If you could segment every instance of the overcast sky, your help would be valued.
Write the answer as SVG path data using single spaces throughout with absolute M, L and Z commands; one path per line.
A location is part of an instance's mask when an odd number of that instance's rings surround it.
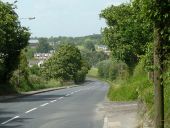
M 18 8 L 17 10 L 16 10 L 20 18 L 35 17 L 36 17 L 36 19 L 31 21 L 23 19 L 21 21 L 23 26 L 29 27 L 33 37 L 36 36 L 40 37 L 41 36 L 45 37 L 56 36 L 83 36 L 92 34 L 96 34 L 100 33 L 101 28 L 105 26 L 105 24 L 104 20 L 100 20 L 99 15 L 100 11 L 108 6 L 112 4 L 117 5 L 124 2 L 126 2 L 129 0 L 18 0 L 17 4 Z M 13 2 L 16 0 L 3 0 L 1 1 L 8 2 Z

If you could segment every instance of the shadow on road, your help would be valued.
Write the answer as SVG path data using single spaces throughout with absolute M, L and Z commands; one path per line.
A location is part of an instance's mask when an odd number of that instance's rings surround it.
M 65 94 L 60 94 L 62 95 L 56 94 L 41 94 L 37 95 L 25 96 L 21 98 L 19 98 L 8 100 L 1 102 L 1 104 L 6 103 L 22 102 L 33 102 L 36 101 L 34 102 L 41 101 L 47 101 L 55 99 L 61 97 L 65 97 Z
M 0 128 L 20 128 L 24 127 L 20 124 L 25 124 L 22 122 L 26 122 L 24 121 L 28 120 L 32 118 L 21 118 L 15 119 L 15 123 L 12 121 L 8 124 L 9 123 L 5 124 L 1 124 L 4 122 L 8 120 L 17 115 L 17 112 L 11 111 L 7 111 L 3 109 L 0 109 Z
M 51 94 L 41 93 L 37 95 L 33 95 L 21 96 L 17 98 L 12 99 L 8 99 L 4 101 L 1 101 L 0 103 L 4 103 L 19 102 L 26 102 L 39 101 L 43 101 L 53 99 L 55 99 L 59 97 L 65 97 L 65 94 L 59 94 L 61 95 L 57 94 Z M 79 86 L 86 86 L 90 84 L 94 84 L 92 83 L 97 82 L 93 79 L 88 78 L 84 83 L 79 84 Z

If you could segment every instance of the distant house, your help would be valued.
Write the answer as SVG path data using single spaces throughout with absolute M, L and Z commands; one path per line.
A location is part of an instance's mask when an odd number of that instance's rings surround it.
M 102 51 L 108 55 L 110 55 L 111 52 L 106 45 L 98 45 L 96 50 L 98 51 Z
M 48 42 L 50 46 L 53 46 L 51 47 L 55 46 L 56 42 Z
M 52 53 L 35 53 L 34 56 L 35 59 L 40 60 L 45 60 L 49 59 L 52 55 Z
M 30 39 L 29 42 L 29 46 L 32 48 L 36 48 L 39 43 L 40 42 L 36 39 Z
M 108 47 L 105 45 L 98 45 L 97 48 L 98 51 L 104 51 L 108 50 Z
M 48 53 L 35 53 L 34 55 L 34 59 L 36 60 L 33 60 L 29 61 L 29 67 L 32 67 L 34 65 L 38 65 L 39 67 L 53 55 L 54 51 L 55 50 L 52 50 Z

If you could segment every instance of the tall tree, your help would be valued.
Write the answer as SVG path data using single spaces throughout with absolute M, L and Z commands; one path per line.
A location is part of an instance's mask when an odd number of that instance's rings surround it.
M 122 4 L 118 6 L 112 6 L 107 8 L 101 12 L 100 16 L 106 20 L 107 25 L 108 26 L 103 29 L 103 35 L 105 43 L 107 44 L 112 51 L 113 55 L 116 59 L 124 61 L 132 70 L 136 64 L 137 64 L 139 56 L 145 54 L 145 48 L 146 44 L 152 40 L 151 36 L 150 35 L 152 34 L 151 30 L 150 25 L 149 23 L 138 16 L 138 11 L 136 7 L 136 11 L 130 4 Z
M 164 85 L 163 74 L 165 70 L 164 66 L 165 66 L 166 59 L 167 55 L 170 51 L 170 37 L 169 39 L 170 31 L 170 21 L 169 23 L 170 15 L 170 7 L 169 9 L 170 1 L 168 0 L 149 0 L 151 1 L 145 0 L 136 0 L 133 2 L 139 5 L 140 5 L 141 12 L 145 17 L 145 18 L 149 20 L 153 23 L 154 32 L 154 80 L 155 90 L 154 88 L 155 95 L 154 93 L 155 99 L 154 97 L 155 105 L 155 128 L 164 128 Z
M 91 51 L 95 51 L 95 46 L 93 42 L 89 39 L 85 40 L 85 45 L 84 43 L 85 48 Z
M 43 71 L 45 75 L 46 78 L 48 79 L 52 78 L 56 79 L 60 78 L 64 80 L 73 80 L 77 72 L 77 71 L 81 69 L 81 56 L 80 52 L 75 46 L 67 44 L 64 44 L 59 47 L 57 52 L 43 65 Z
M 52 47 L 49 45 L 48 40 L 47 38 L 39 38 L 39 43 L 36 49 L 37 52 L 40 53 L 48 53 L 51 49 L 52 51 Z
M 0 84 L 5 83 L 7 83 L 9 80 L 13 71 L 18 67 L 20 53 L 23 48 L 27 46 L 30 34 L 27 28 L 21 26 L 19 20 L 18 21 L 18 16 L 14 10 L 14 5 L 9 4 L 7 3 L 3 3 L 1 0 L 0 3 L 0 72 Z
M 155 65 L 154 76 L 155 94 L 155 108 L 156 112 L 155 119 L 155 128 L 164 128 L 164 84 L 163 77 L 164 67 L 165 57 L 167 53 L 164 52 L 165 48 L 166 48 L 166 44 L 170 43 L 167 39 L 167 29 L 169 22 L 170 21 L 166 18 L 168 17 L 170 20 L 170 10 L 168 6 L 168 3 L 170 6 L 170 1 L 168 0 L 160 1 L 162 0 L 156 0 L 154 1 L 155 5 L 155 10 L 153 10 L 153 12 L 155 16 L 153 20 L 154 24 L 154 67 Z

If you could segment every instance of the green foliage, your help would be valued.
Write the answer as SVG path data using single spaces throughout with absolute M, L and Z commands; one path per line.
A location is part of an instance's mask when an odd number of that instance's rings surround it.
M 106 60 L 101 62 L 98 64 L 98 73 L 101 78 L 105 78 L 105 79 L 109 78 L 109 67 L 113 66 L 112 65 L 112 61 L 110 60 Z
M 36 52 L 41 53 L 49 53 L 50 51 L 51 49 L 52 51 L 52 47 L 49 45 L 48 40 L 47 38 L 39 38 L 39 43 L 36 49 Z
M 25 54 L 26 54 L 27 59 L 30 60 L 34 58 L 34 53 L 36 53 L 36 49 L 35 48 L 27 47 L 26 50 Z
M 4 83 L 8 83 L 12 73 L 18 66 L 17 66 L 19 62 L 19 56 L 22 49 L 28 44 L 28 40 L 30 35 L 27 28 L 21 26 L 19 20 L 18 21 L 18 16 L 14 10 L 14 9 L 13 5 L 6 3 L 2 3 L 4 2 L 0 1 L 0 70 L 1 68 L 0 77 L 1 77 L 0 82 L 2 84 Z
M 134 71 L 134 73 L 133 77 L 130 77 L 129 79 L 122 82 L 118 81 L 118 83 L 113 84 L 110 88 L 108 94 L 109 99 L 116 101 L 127 101 L 138 100 L 145 102 L 151 109 L 151 107 L 153 104 L 153 86 L 152 82 L 148 80 L 147 74 L 146 70 L 143 70 L 145 65 L 144 59 L 142 59 L 136 67 Z
M 40 76 L 38 76 L 34 74 L 30 74 L 29 77 L 29 81 L 31 85 L 35 86 L 41 84 L 41 85 L 45 85 L 45 80 Z
M 17 90 L 21 90 L 22 88 L 29 89 L 30 89 L 30 84 L 28 78 L 29 77 L 28 70 L 28 63 L 25 55 L 23 51 L 22 51 L 19 59 L 20 61 L 18 67 L 18 69 L 13 72 L 12 77 L 11 76 L 9 83 L 10 81 L 10 84 L 14 86 L 16 89 Z
M 89 69 L 86 67 L 82 67 L 81 70 L 77 71 L 76 76 L 75 74 L 74 82 L 77 83 L 81 83 L 85 81 L 86 75 L 87 74 Z
M 125 86 L 121 85 L 119 86 L 113 85 L 111 86 L 110 86 L 108 94 L 108 96 L 111 101 L 132 101 L 137 100 L 138 97 L 137 92 L 135 87 L 131 86 L 123 85 Z
M 39 65 L 33 65 L 33 66 L 29 68 L 30 74 L 33 74 L 39 76 L 41 75 L 40 69 L 41 68 L 37 66 Z
M 54 87 L 58 87 L 62 86 L 62 84 L 60 80 L 50 79 L 47 83 L 47 87 L 52 87 L 50 88 Z
M 169 88 L 169 80 L 167 76 L 169 76 L 168 70 L 169 66 L 168 59 L 170 51 L 170 37 L 169 39 L 170 31 L 170 26 L 169 22 L 170 16 L 169 4 L 169 0 L 134 0 L 129 4 L 124 4 L 117 6 L 112 6 L 102 11 L 100 16 L 106 20 L 108 26 L 103 30 L 104 39 L 106 44 L 109 46 L 113 53 L 113 55 L 117 60 L 122 60 L 128 64 L 129 68 L 134 67 L 137 63 L 137 65 L 134 71 L 134 75 L 126 81 L 117 86 L 112 86 L 109 91 L 108 96 L 113 100 L 130 100 L 139 99 L 146 104 L 151 116 L 153 116 L 153 112 L 154 96 L 159 99 L 164 92 L 159 89 L 164 87 L 165 93 L 164 97 L 165 99 L 165 127 L 169 127 L 170 117 L 168 106 L 170 105 L 169 98 L 170 91 Z M 155 112 L 156 116 L 163 117 L 161 114 L 163 109 L 159 110 L 163 104 L 159 100 L 155 100 L 156 105 L 155 106 L 159 112 Z M 155 72 L 154 77 L 159 79 L 154 81 L 155 87 L 155 93 L 154 95 L 153 76 L 153 69 Z M 153 51 L 154 53 L 155 60 L 154 66 L 153 63 Z M 151 80 L 150 77 L 151 73 L 152 75 Z M 163 78 L 163 82 L 161 79 L 158 78 Z M 139 63 L 138 62 L 139 59 L 141 59 Z M 154 36 L 154 41 L 152 40 Z M 162 126 L 155 126 L 160 127 Z
M 129 67 L 132 70 L 135 66 L 137 64 L 139 55 L 144 55 L 145 53 L 145 47 L 147 44 L 147 42 L 151 42 L 153 40 L 152 37 L 152 29 L 150 26 L 150 22 L 141 18 L 138 13 L 139 12 L 134 9 L 138 7 L 134 7 L 129 4 L 121 4 L 123 5 L 116 6 L 112 6 L 107 8 L 101 12 L 100 16 L 106 20 L 108 26 L 103 29 L 103 35 L 105 43 L 108 45 L 112 52 L 114 57 L 119 60 L 121 60 L 125 62 Z
M 76 47 L 71 45 L 65 44 L 66 45 L 61 45 L 58 51 L 43 65 L 43 72 L 46 78 L 49 79 L 51 78 L 56 79 L 60 78 L 64 80 L 73 80 L 75 75 L 77 72 L 77 71 L 81 69 L 81 56 L 80 52 Z
M 112 81 L 118 79 L 123 79 L 123 80 L 128 78 L 128 68 L 126 64 L 122 62 L 118 62 L 111 60 L 104 60 L 106 61 L 101 61 L 98 65 L 98 71 L 99 77 L 111 80 Z
M 48 40 L 48 42 L 55 42 L 57 44 L 63 43 L 70 44 L 80 45 L 84 45 L 87 40 L 91 42 L 93 42 L 93 44 L 101 44 L 102 42 L 102 38 L 100 34 L 95 34 L 93 35 L 86 36 L 82 37 L 60 37 L 62 36 L 56 37 L 50 37 Z
M 88 63 L 92 66 L 96 66 L 98 62 L 99 63 L 101 61 L 105 60 L 109 58 L 108 55 L 101 51 L 102 52 L 93 51 L 85 50 L 81 50 L 81 54 L 83 59 L 87 60 Z
M 95 46 L 91 40 L 86 40 L 84 45 L 86 49 L 88 49 L 90 51 L 95 51 Z
M 96 68 L 92 67 L 89 71 L 87 75 L 87 76 L 92 77 L 98 78 L 99 77 L 98 74 L 98 68 Z

